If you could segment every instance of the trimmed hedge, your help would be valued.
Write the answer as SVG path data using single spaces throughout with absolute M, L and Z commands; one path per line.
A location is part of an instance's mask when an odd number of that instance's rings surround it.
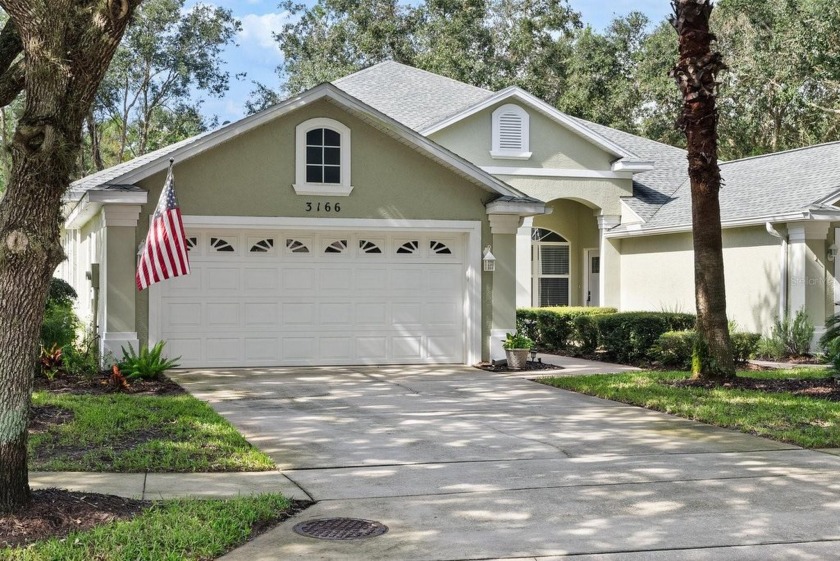
M 695 331 L 670 331 L 662 334 L 651 350 L 652 357 L 657 360 L 664 366 L 687 370 L 691 369 Z M 736 364 L 746 363 L 756 352 L 760 338 L 760 334 L 744 332 L 730 333 L 734 360 Z
M 598 346 L 603 348 L 609 358 L 618 362 L 631 364 L 655 358 L 652 349 L 661 335 L 669 331 L 684 331 L 694 328 L 696 320 L 694 314 L 688 314 L 665 312 L 622 312 L 593 318 L 597 332 Z
M 577 339 L 574 322 L 577 318 L 616 313 L 616 308 L 580 307 L 554 307 L 550 308 L 522 308 L 517 310 L 517 331 L 524 334 L 529 338 L 533 340 L 538 348 L 546 350 L 564 350 L 569 348 L 573 341 Z

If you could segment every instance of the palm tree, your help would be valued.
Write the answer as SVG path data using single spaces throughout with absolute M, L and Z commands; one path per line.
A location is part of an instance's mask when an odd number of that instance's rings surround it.
M 691 187 L 697 331 L 692 371 L 694 378 L 719 381 L 734 378 L 735 372 L 727 319 L 720 214 L 719 193 L 721 181 L 718 163 L 716 94 L 717 90 L 716 74 L 725 68 L 721 54 L 712 50 L 712 42 L 716 39 L 709 29 L 709 19 L 713 8 L 712 0 L 672 0 L 673 15 L 669 19 L 679 35 L 679 61 L 670 74 L 675 80 L 683 96 L 683 110 L 677 125 L 687 136 L 688 168 Z

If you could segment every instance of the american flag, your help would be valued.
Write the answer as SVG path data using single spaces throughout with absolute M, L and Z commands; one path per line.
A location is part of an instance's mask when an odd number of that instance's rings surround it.
M 177 202 L 174 189 L 173 166 L 174 160 L 170 160 L 170 164 L 165 183 L 149 229 L 137 267 L 136 278 L 137 289 L 141 291 L 151 285 L 166 279 L 189 274 L 190 270 L 186 239 L 180 208 Z

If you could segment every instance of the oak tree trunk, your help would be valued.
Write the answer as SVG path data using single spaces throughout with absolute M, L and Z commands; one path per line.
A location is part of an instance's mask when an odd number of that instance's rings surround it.
M 10 146 L 12 162 L 9 184 L 0 205 L 0 512 L 9 512 L 27 504 L 30 499 L 26 458 L 28 417 L 39 334 L 50 278 L 64 256 L 60 242 L 61 198 L 69 184 L 81 147 L 81 130 L 94 96 L 123 33 L 128 18 L 140 0 L 0 0 L 0 4 L 16 30 L 23 59 L 15 63 L 0 56 L 0 85 L 8 85 L 7 74 L 16 80 L 22 76 L 20 87 L 26 90 L 25 105 Z
M 735 377 L 735 372 L 727 319 L 719 198 L 721 179 L 718 164 L 716 96 L 717 90 L 716 74 L 725 68 L 720 54 L 713 51 L 711 45 L 714 38 L 709 29 L 709 19 L 712 9 L 712 0 L 672 0 L 674 15 L 670 18 L 679 36 L 679 62 L 671 72 L 683 96 L 683 109 L 679 124 L 686 135 L 688 156 L 688 168 L 691 187 L 697 333 L 692 371 L 695 378 L 723 380 Z

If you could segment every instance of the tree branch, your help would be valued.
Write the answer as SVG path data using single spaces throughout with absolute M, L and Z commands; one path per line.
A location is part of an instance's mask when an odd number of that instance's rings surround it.
M 816 109 L 823 112 L 835 115 L 840 115 L 840 109 L 836 109 L 819 105 L 815 103 L 806 101 L 807 105 Z
M 10 104 L 24 88 L 25 84 L 25 74 L 23 61 L 21 60 L 13 64 L 4 74 L 0 75 L 0 107 L 4 107 Z
M 21 39 L 17 28 L 12 19 L 9 19 L 0 33 L 0 74 L 5 73 L 23 50 Z

